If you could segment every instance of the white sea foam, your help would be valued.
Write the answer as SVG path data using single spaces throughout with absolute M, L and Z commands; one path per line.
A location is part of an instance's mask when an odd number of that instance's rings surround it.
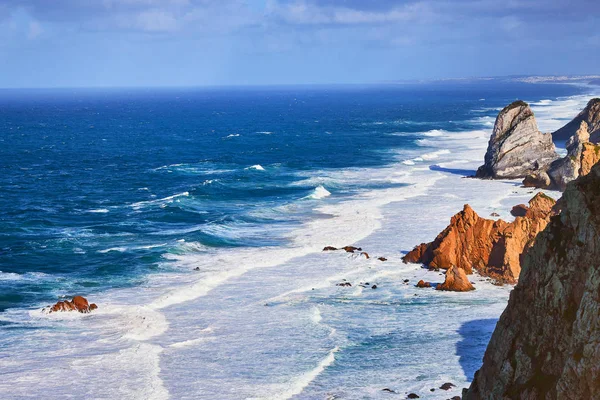
M 313 370 L 309 371 L 285 385 L 285 388 L 280 392 L 266 398 L 269 400 L 282 400 L 289 399 L 303 392 L 304 389 L 318 376 L 328 367 L 332 365 L 335 361 L 335 355 L 340 349 L 335 346 L 328 354 Z
M 130 204 L 133 209 L 138 210 L 142 208 L 142 207 L 156 205 L 163 206 L 174 201 L 179 198 L 183 197 L 187 197 L 191 194 L 188 191 L 184 192 L 158 199 L 151 200 L 138 202 Z
M 313 190 L 313 192 L 306 198 L 316 200 L 322 199 L 331 195 L 331 194 L 326 188 L 321 185 L 317 187 Z
M 228 138 L 238 137 L 241 135 L 239 134 L 230 134 L 227 136 L 225 137 Z
M 265 171 L 265 169 L 259 164 L 258 164 L 245 168 L 247 169 L 251 169 L 261 171 Z
M 96 209 L 88 210 L 89 213 L 108 213 L 109 211 L 109 210 L 104 208 L 102 209 Z
M 273 132 L 267 131 L 260 131 L 255 133 L 269 135 L 273 134 Z

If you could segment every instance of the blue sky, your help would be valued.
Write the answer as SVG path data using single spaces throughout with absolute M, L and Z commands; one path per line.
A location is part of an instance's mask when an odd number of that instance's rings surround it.
M 0 0 L 0 87 L 131 86 L 171 86 L 324 83 L 369 83 L 402 80 L 522 74 L 600 74 L 600 0 L 298 0 Z

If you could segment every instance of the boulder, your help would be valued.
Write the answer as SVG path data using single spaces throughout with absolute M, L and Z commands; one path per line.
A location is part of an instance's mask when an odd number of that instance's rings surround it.
M 537 400 L 580 399 L 600 399 L 600 368 L 598 362 L 600 355 L 600 262 L 600 165 L 595 165 L 589 173 L 568 184 L 561 201 L 561 214 L 553 217 L 525 257 L 519 282 L 512 292 L 507 307 L 497 324 L 484 356 L 483 364 L 463 398 L 467 400 L 494 399 Z
M 516 217 L 522 217 L 526 215 L 528 208 L 527 206 L 523 204 L 521 204 L 514 206 L 511 210 L 511 215 L 515 216 Z
M 424 280 L 420 280 L 417 284 L 416 287 L 421 288 L 429 288 L 431 287 L 431 283 L 429 282 L 425 282 Z
M 502 220 L 492 220 L 479 217 L 469 205 L 465 205 L 463 210 L 452 218 L 449 226 L 440 233 L 433 242 L 421 244 L 417 246 L 402 259 L 406 263 L 421 263 L 432 269 L 438 268 L 447 269 L 453 266 L 464 270 L 466 274 L 471 274 L 475 268 L 482 276 L 490 277 L 501 283 L 515 283 L 518 279 L 521 268 L 521 258 L 526 251 L 533 243 L 537 234 L 544 229 L 550 218 L 555 201 L 551 198 L 542 193 L 538 193 L 530 201 L 524 216 L 517 217 L 510 224 Z
M 583 121 L 587 124 L 590 135 L 590 139 L 592 143 L 600 143 L 600 98 L 595 98 L 590 100 L 585 108 L 569 123 L 552 134 L 554 139 L 557 140 L 566 141 L 575 134 L 580 127 Z
M 552 186 L 552 182 L 550 177 L 546 171 L 542 170 L 543 171 L 538 171 L 533 173 L 529 175 L 523 180 L 523 184 L 525 187 L 540 188 L 548 188 Z
M 476 290 L 468 279 L 466 274 L 463 269 L 452 266 L 452 267 L 447 270 L 445 280 L 443 284 L 437 285 L 436 290 L 449 291 L 462 292 Z
M 448 382 L 447 382 L 442 385 L 441 385 L 440 389 L 445 390 L 450 390 L 452 388 L 457 386 L 452 383 Z
M 527 103 L 520 101 L 516 101 L 504 108 L 497 117 L 485 157 L 485 163 L 477 171 L 476 176 L 480 178 L 495 179 L 507 179 L 524 178 L 537 171 L 542 170 L 553 161 L 558 158 L 552 139 L 552 135 L 540 132 L 533 112 Z
M 87 313 L 98 308 L 96 304 L 89 304 L 86 298 L 80 296 L 76 296 L 70 301 L 66 300 L 58 302 L 50 308 L 50 313 L 54 312 L 77 311 L 81 313 Z
M 354 253 L 356 251 L 362 251 L 362 248 L 351 246 L 344 246 L 346 247 L 341 248 L 347 252 L 352 253 Z
M 332 246 L 327 246 L 325 247 L 324 247 L 322 251 L 334 251 L 338 250 L 338 249 Z

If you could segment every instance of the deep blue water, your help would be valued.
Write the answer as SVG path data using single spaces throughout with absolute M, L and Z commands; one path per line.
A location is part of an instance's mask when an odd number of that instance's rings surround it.
M 55 301 L 58 296 L 92 292 L 143 283 L 146 274 L 179 270 L 163 256 L 180 250 L 182 241 L 203 243 L 199 252 L 235 246 L 278 246 L 287 243 L 285 233 L 313 215 L 313 209 L 319 202 L 345 198 L 378 183 L 358 182 L 326 188 L 333 195 L 320 201 L 308 199 L 317 186 L 305 180 L 317 171 L 382 166 L 395 162 L 393 150 L 412 148 L 422 132 L 440 128 L 451 131 L 482 128 L 475 118 L 496 115 L 496 109 L 518 98 L 531 99 L 573 95 L 582 90 L 568 85 L 488 84 L 392 86 L 237 88 L 138 90 L 0 90 L 0 304 L 0 309 L 37 306 Z M 265 171 L 249 167 L 260 165 Z

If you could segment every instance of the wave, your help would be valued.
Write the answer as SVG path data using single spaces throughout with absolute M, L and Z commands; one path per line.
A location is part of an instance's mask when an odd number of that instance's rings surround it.
M 86 212 L 93 213 L 107 213 L 110 211 L 107 209 L 91 209 L 93 210 L 89 210 Z
M 255 133 L 269 135 L 273 134 L 273 132 L 267 131 L 260 131 Z
M 331 195 L 331 194 L 326 188 L 321 185 L 317 187 L 316 187 L 310 195 L 305 198 L 310 199 L 317 200 L 325 198 Z
M 141 208 L 146 206 L 159 205 L 163 206 L 181 197 L 187 197 L 191 195 L 188 191 L 184 192 L 158 199 L 152 200 L 143 201 L 130 204 L 129 206 L 137 210 Z
M 329 351 L 328 355 L 312 370 L 305 373 L 293 381 L 289 383 L 288 388 L 284 391 L 273 396 L 268 397 L 268 399 L 289 399 L 302 393 L 306 387 L 328 367 L 332 365 L 335 361 L 335 354 L 340 350 L 337 346 Z
M 265 171 L 265 169 L 259 164 L 254 165 L 246 168 L 244 169 L 249 170 L 251 169 L 261 171 Z
M 231 134 L 225 137 L 228 138 L 238 137 L 241 135 L 239 134 Z

